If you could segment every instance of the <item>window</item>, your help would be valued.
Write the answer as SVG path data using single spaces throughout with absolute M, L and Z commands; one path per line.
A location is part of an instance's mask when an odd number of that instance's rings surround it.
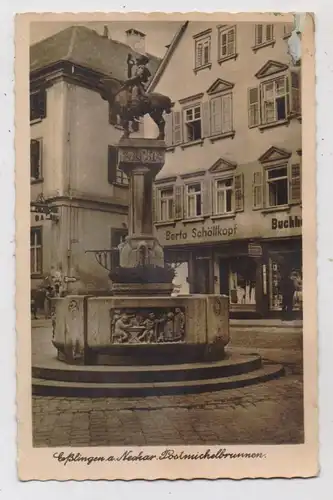
M 31 181 L 37 181 L 42 179 L 42 139 L 35 139 L 30 141 L 30 173 Z
M 42 228 L 38 227 L 34 228 L 31 228 L 30 233 L 30 255 L 31 275 L 42 275 Z
M 210 35 L 195 41 L 195 69 L 199 69 L 208 65 L 211 63 L 211 39 Z
M 196 140 L 200 140 L 202 137 L 202 129 L 201 108 L 200 104 L 193 107 L 184 110 L 184 128 L 185 142 L 191 142 Z
M 281 77 L 275 80 L 262 84 L 262 111 L 263 123 L 266 124 L 283 120 L 287 119 L 287 82 L 285 77 Z
M 236 28 L 234 27 L 228 28 L 230 27 L 223 27 L 225 28 L 220 28 L 219 33 L 219 49 L 218 53 L 219 61 L 236 55 Z
M 118 150 L 116 146 L 108 146 L 108 182 L 111 184 L 116 184 L 122 186 L 128 186 L 129 182 L 128 183 L 128 178 L 124 172 L 118 168 Z
M 289 75 L 284 75 L 274 79 L 261 83 L 260 86 L 253 87 L 248 89 L 248 122 L 250 128 L 265 125 L 275 124 L 280 122 L 283 123 L 288 119 L 294 116 L 300 116 L 301 112 L 300 79 L 300 74 L 295 71 L 291 71 Z
M 255 27 L 255 46 L 258 46 L 270 43 L 274 40 L 273 28 L 273 24 L 257 24 Z
M 290 37 L 293 29 L 293 25 L 292 23 L 288 23 L 283 25 L 284 38 L 286 38 Z
M 221 96 L 215 97 L 210 100 L 210 107 L 211 129 L 211 135 L 213 136 L 231 132 L 233 128 L 232 103 L 232 94 L 230 93 Z
M 173 187 L 169 187 L 167 188 L 163 188 L 159 190 L 160 205 L 160 221 L 166 221 L 173 220 L 174 216 L 174 191 Z
M 267 196 L 267 207 L 274 207 L 286 205 L 288 204 L 288 169 L 287 165 L 281 166 L 266 169 Z
M 202 188 L 201 183 L 196 183 L 194 184 L 190 184 L 186 186 L 186 217 L 189 218 L 200 216 L 202 215 Z
M 216 180 L 215 185 L 215 214 L 225 214 L 229 213 L 233 211 L 233 178 L 226 179 Z
M 46 92 L 44 89 L 40 89 L 40 90 L 32 92 L 30 95 L 30 121 L 36 120 L 38 119 L 42 119 L 46 117 Z

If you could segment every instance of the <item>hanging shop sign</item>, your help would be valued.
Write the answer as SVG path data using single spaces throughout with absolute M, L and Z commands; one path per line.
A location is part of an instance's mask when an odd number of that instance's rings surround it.
M 250 242 L 248 245 L 248 255 L 255 258 L 257 257 L 261 257 L 262 255 L 262 246 L 258 243 Z

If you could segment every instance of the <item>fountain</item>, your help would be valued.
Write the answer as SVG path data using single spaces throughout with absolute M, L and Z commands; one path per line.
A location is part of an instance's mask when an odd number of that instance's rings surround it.
M 154 235 L 153 220 L 153 181 L 165 162 L 164 122 L 159 124 L 160 133 L 158 139 L 130 138 L 127 132 L 118 144 L 118 166 L 129 178 L 129 235 L 119 247 L 119 267 L 110 270 L 111 289 L 112 295 L 103 296 L 85 295 L 71 295 L 54 299 L 53 336 L 52 341 L 57 351 L 57 360 L 45 360 L 33 366 L 33 393 L 38 394 L 77 396 L 129 396 L 202 392 L 246 385 L 278 376 L 283 370 L 281 366 L 273 365 L 263 366 L 259 355 L 237 355 L 225 350 L 229 340 L 229 298 L 217 294 L 172 296 L 174 271 L 164 261 L 163 249 Z

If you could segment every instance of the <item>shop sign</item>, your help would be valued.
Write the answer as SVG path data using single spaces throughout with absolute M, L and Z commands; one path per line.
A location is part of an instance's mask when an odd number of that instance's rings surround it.
M 288 229 L 295 228 L 301 228 L 302 226 L 302 218 L 298 216 L 290 216 L 283 219 L 272 218 L 272 230 Z
M 230 237 L 236 235 L 237 227 L 235 224 L 233 227 L 222 227 L 218 225 L 213 225 L 206 228 L 193 228 L 189 231 L 180 230 L 176 232 L 169 230 L 165 232 L 165 237 L 166 241 L 183 241 L 185 242 L 190 239 L 205 239 L 209 239 L 213 237 L 217 238 Z
M 248 244 L 248 255 L 251 257 L 261 257 L 262 255 L 262 248 L 260 244 L 251 242 L 251 243 Z

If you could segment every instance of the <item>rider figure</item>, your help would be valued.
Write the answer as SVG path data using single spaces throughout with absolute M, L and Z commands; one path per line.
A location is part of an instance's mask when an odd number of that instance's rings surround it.
M 141 55 L 136 60 L 136 64 L 135 75 L 128 78 L 123 84 L 122 89 L 127 88 L 131 88 L 131 96 L 132 94 L 132 90 L 135 86 L 137 88 L 138 96 L 138 100 L 146 101 L 147 97 L 146 88 L 148 82 L 151 76 L 151 74 L 147 66 L 149 59 L 147 56 Z M 127 62 L 129 69 L 129 74 L 131 74 L 131 67 L 134 63 L 132 59 L 129 54 Z

